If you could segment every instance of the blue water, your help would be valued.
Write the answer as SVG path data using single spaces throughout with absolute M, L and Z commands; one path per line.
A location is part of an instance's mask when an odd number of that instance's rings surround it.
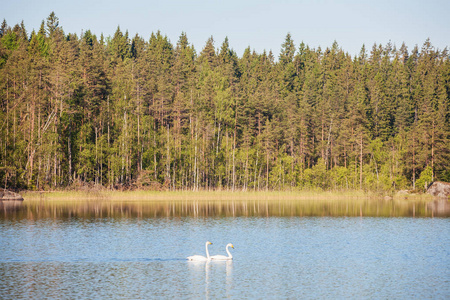
M 147 218 L 75 218 L 62 220 L 57 218 L 0 219 L 0 299 L 127 299 L 170 298 L 190 299 L 197 298 L 216 299 L 223 298 L 238 299 L 333 298 L 382 299 L 450 299 L 450 220 L 446 218 L 399 218 L 253 217 L 195 218 L 191 217 Z M 214 244 L 209 247 L 211 255 L 225 254 L 225 245 L 230 242 L 236 247 L 230 250 L 234 257 L 233 262 L 187 262 L 185 257 L 196 254 L 205 255 L 205 243 L 208 239 Z

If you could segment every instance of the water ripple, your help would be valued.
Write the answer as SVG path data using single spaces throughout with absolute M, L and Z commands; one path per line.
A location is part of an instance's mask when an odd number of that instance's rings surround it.
M 39 219 L 12 223 L 0 221 L 0 299 L 41 299 L 45 298 L 74 299 L 209 298 L 260 298 L 268 299 L 291 298 L 321 298 L 420 299 L 427 298 L 446 299 L 450 293 L 450 221 L 445 219 L 381 218 L 337 218 L 234 217 L 203 219 L 190 218 L 172 219 L 137 219 L 88 222 L 84 219 L 62 220 Z M 234 261 L 189 263 L 185 257 L 194 254 L 203 254 L 205 240 L 211 240 L 210 254 L 225 254 L 225 245 L 232 241 Z

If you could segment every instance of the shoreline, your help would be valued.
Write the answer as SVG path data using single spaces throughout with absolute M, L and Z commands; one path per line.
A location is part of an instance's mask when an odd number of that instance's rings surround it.
M 93 201 L 97 200 L 112 201 L 241 201 L 245 200 L 258 201 L 281 201 L 324 200 L 337 200 L 378 199 L 388 201 L 396 200 L 427 201 L 432 201 L 436 198 L 428 194 L 396 194 L 392 195 L 381 193 L 358 191 L 223 191 L 138 191 L 121 191 L 99 190 L 91 191 L 23 191 L 21 194 L 25 201 L 34 201 L 38 200 L 51 201 L 84 201 L 89 200 Z

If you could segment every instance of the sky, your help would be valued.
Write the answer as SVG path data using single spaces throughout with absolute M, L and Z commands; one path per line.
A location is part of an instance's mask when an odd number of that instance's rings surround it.
M 11 28 L 23 20 L 28 33 L 39 30 L 40 24 L 54 11 L 65 34 L 76 33 L 80 36 L 83 31 L 89 30 L 96 35 L 113 36 L 119 25 L 122 32 L 128 31 L 130 38 L 137 34 L 148 41 L 151 33 L 159 31 L 168 37 L 172 44 L 176 44 L 182 32 L 186 33 L 189 43 L 193 44 L 198 54 L 203 49 L 208 38 L 212 36 L 215 42 L 215 47 L 219 49 L 226 36 L 230 45 L 240 57 L 247 47 L 259 53 L 271 50 L 277 58 L 287 33 L 290 33 L 296 47 L 302 42 L 314 49 L 331 47 L 335 40 L 339 47 L 353 56 L 358 55 L 364 43 L 369 52 L 375 43 L 385 45 L 390 42 L 398 48 L 404 43 L 410 51 L 416 44 L 420 48 L 428 37 L 434 47 L 441 50 L 450 45 L 450 0 L 343 0 L 339 1 L 325 0 L 308 1 L 304 0 L 201 0 L 197 1 L 181 0 L 99 0 L 58 0 L 0 0 L 0 18 L 5 20 Z

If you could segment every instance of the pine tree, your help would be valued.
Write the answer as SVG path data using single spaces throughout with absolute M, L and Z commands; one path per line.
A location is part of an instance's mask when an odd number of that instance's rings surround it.
M 59 18 L 57 17 L 56 16 L 54 12 L 53 12 L 48 16 L 46 24 L 47 26 L 47 33 L 50 38 L 52 37 L 54 32 L 55 32 L 59 25 Z
M 450 64 L 447 50 L 439 51 L 427 39 L 420 50 L 417 46 L 410 51 L 403 44 L 398 50 L 390 43 L 384 46 L 375 44 L 369 53 L 362 47 L 359 55 L 352 58 L 334 42 L 330 47 L 313 49 L 303 43 L 296 48 L 290 34 L 286 36 L 277 62 L 271 52 L 256 53 L 248 47 L 240 58 L 232 48 L 227 37 L 216 50 L 212 36 L 207 40 L 199 56 L 183 32 L 175 46 L 160 32 L 152 33 L 148 41 L 137 35 L 131 39 L 118 27 L 113 37 L 96 36 L 89 29 L 80 36 L 64 33 L 53 11 L 37 30 L 28 35 L 23 22 L 10 28 L 4 19 L 0 29 L 0 181 L 2 186 L 33 189 L 51 189 L 73 185 L 91 183 L 116 188 L 202 189 L 257 190 L 303 188 L 388 190 L 421 186 L 427 176 L 435 180 L 449 180 Z

